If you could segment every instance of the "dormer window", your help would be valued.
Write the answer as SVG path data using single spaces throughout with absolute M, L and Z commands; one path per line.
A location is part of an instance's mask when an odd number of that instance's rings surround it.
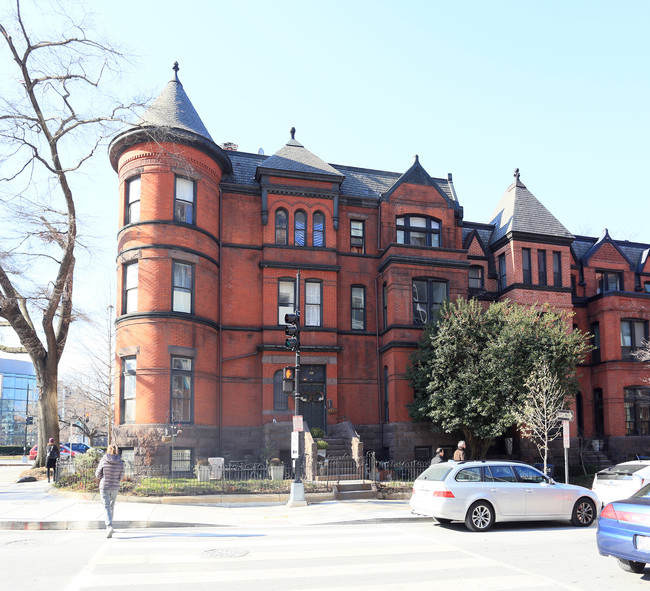
M 426 247 L 438 247 L 441 245 L 440 234 L 440 223 L 436 220 L 432 218 L 409 215 L 401 216 L 396 218 L 397 236 L 397 243 Z

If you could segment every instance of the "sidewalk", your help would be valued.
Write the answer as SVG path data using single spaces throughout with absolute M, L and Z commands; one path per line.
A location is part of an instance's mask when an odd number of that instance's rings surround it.
M 334 501 L 331 495 L 320 495 L 316 503 L 307 495 L 308 506 L 303 507 L 288 507 L 280 495 L 248 495 L 239 497 L 229 497 L 229 502 L 210 503 L 200 497 L 158 499 L 158 502 L 142 502 L 131 497 L 118 497 L 115 513 L 115 529 L 134 528 L 159 528 L 200 526 L 266 528 L 355 523 L 402 522 L 431 519 L 412 515 L 407 500 L 366 500 Z M 0 530 L 104 529 L 103 507 L 96 495 L 77 493 L 61 493 L 45 481 L 22 483 L 8 482 L 6 477 L 0 483 Z

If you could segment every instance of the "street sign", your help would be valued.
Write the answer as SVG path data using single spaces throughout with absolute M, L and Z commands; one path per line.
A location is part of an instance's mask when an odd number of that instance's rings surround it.
M 566 410 L 559 410 L 557 413 L 557 418 L 558 420 L 567 421 L 572 421 L 574 420 L 574 416 L 573 411 L 569 409 L 564 409 Z
M 297 432 L 301 432 L 304 430 L 303 425 L 303 416 L 301 415 L 294 415 L 293 418 L 293 431 Z
M 299 432 L 294 430 L 291 434 L 291 459 L 295 459 L 299 458 Z
M 564 449 L 569 449 L 570 447 L 570 432 L 569 428 L 570 424 L 569 420 L 564 420 L 562 421 L 563 429 L 563 445 Z

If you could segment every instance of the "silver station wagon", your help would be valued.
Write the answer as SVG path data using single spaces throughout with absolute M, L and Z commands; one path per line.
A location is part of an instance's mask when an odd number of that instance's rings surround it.
M 496 522 L 534 520 L 569 520 L 573 525 L 586 527 L 592 524 L 597 515 L 598 496 L 585 487 L 558 483 L 531 466 L 524 463 L 488 460 L 438 463 L 429 467 L 415 480 L 410 505 L 412 513 L 433 517 L 439 522 L 464 521 L 467 528 L 473 531 L 487 531 Z

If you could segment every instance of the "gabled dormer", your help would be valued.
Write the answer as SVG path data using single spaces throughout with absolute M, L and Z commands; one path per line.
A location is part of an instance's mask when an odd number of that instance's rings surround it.
M 458 203 L 451 176 L 446 180 L 432 178 L 423 167 L 416 154 L 413 164 L 404 174 L 400 176 L 386 192 L 381 195 L 382 223 L 382 243 L 386 245 L 393 243 L 410 246 L 460 249 L 462 245 L 460 227 L 462 223 L 463 209 Z

